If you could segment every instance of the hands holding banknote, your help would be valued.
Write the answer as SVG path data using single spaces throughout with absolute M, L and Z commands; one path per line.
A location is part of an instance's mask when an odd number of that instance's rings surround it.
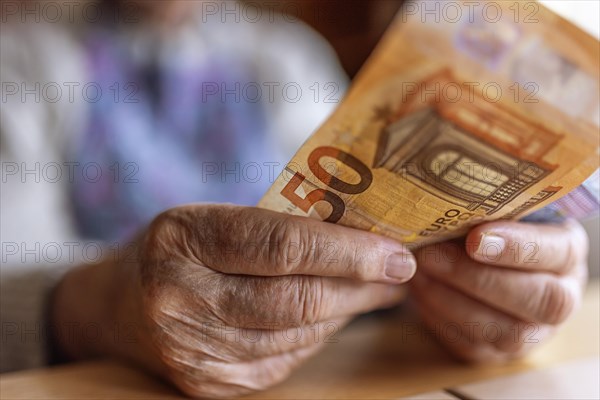
M 543 24 L 514 24 L 508 2 L 504 20 L 489 24 L 485 21 L 427 24 L 415 17 L 394 23 L 334 114 L 299 150 L 258 205 L 263 209 L 216 205 L 190 205 L 164 212 L 142 236 L 135 257 L 118 258 L 70 271 L 55 291 L 52 320 L 58 326 L 101 322 L 103 331 L 133 325 L 134 341 L 86 341 L 81 337 L 57 337 L 62 350 L 72 358 L 113 354 L 130 359 L 169 379 L 189 395 L 200 397 L 231 397 L 274 385 L 327 342 L 327 335 L 361 313 L 393 305 L 403 298 L 403 284 L 412 278 L 412 292 L 423 318 L 453 353 L 470 361 L 501 361 L 522 355 L 564 321 L 579 303 L 586 274 L 587 237 L 580 226 L 572 221 L 540 225 L 513 221 L 542 212 L 545 220 L 566 215 L 582 217 L 598 209 L 598 75 L 597 42 L 541 8 L 539 17 Z M 491 86 L 504 95 L 491 99 L 488 92 L 472 88 Z M 447 89 L 468 95 L 449 98 Z M 414 257 L 401 243 L 416 249 Z
M 476 227 L 467 237 L 468 244 L 486 237 L 483 254 L 471 246 L 457 247 L 454 241 L 423 248 L 416 253 L 417 261 L 397 240 L 329 223 L 259 209 L 224 205 L 193 205 L 175 208 L 160 215 L 143 235 L 135 257 L 108 258 L 104 263 L 88 265 L 70 272 L 58 287 L 53 304 L 53 321 L 58 327 L 77 321 L 82 325 L 99 322 L 105 332 L 118 327 L 133 327 L 132 341 L 113 341 L 108 334 L 93 342 L 78 336 L 57 336 L 62 349 L 71 359 L 110 354 L 129 359 L 172 381 L 187 394 L 198 397 L 229 397 L 267 388 L 283 379 L 321 347 L 355 315 L 394 305 L 404 297 L 403 285 L 419 268 L 412 285 L 425 321 L 431 324 L 457 323 L 461 327 L 492 322 L 500 326 L 504 336 L 492 343 L 476 329 L 471 342 L 466 331 L 459 341 L 448 342 L 449 348 L 464 358 L 474 360 L 502 359 L 523 353 L 527 346 L 523 337 L 527 322 L 539 323 L 540 329 L 532 338 L 539 341 L 553 326 L 563 321 L 579 301 L 584 273 L 585 235 L 576 223 L 543 227 L 522 223 L 496 222 Z M 526 242 L 536 250 L 513 255 L 510 250 Z M 512 329 L 519 329 L 519 338 L 512 341 Z M 502 237 L 505 249 L 498 257 L 497 253 Z
M 560 222 L 564 217 L 583 218 L 597 212 L 600 207 L 598 145 L 600 117 L 599 72 L 598 41 L 540 6 L 534 24 L 511 17 L 512 3 L 498 1 L 498 19 L 484 17 L 430 18 L 415 11 L 423 4 L 437 8 L 444 2 L 416 2 L 395 20 L 363 68 L 337 111 L 305 142 L 258 205 L 268 209 L 319 219 L 392 237 L 415 250 L 418 271 L 410 285 L 423 318 L 444 344 L 460 358 L 475 361 L 500 361 L 519 356 L 543 339 L 577 307 L 586 277 L 587 237 L 576 221 Z M 495 86 L 497 97 L 474 87 L 489 88 Z M 546 224 L 515 222 L 526 217 Z
M 538 224 L 518 222 L 494 222 L 481 225 L 471 230 L 466 239 L 426 246 L 417 251 L 418 271 L 411 283 L 423 319 L 430 328 L 443 333 L 436 335 L 454 354 L 463 359 L 479 362 L 502 361 L 523 355 L 526 351 L 552 333 L 556 326 L 563 322 L 579 304 L 587 275 L 587 234 L 577 222 L 570 220 L 561 224 Z
M 90 341 L 81 336 L 58 335 L 57 340 L 68 358 L 79 358 L 110 354 L 129 359 L 172 381 L 187 394 L 198 397 L 229 397 L 266 388 L 284 379 L 297 366 L 320 348 L 355 315 L 398 303 L 403 297 L 403 287 L 399 285 L 412 277 L 415 271 L 414 257 L 398 242 L 378 235 L 328 223 L 258 209 L 221 205 L 191 205 L 170 210 L 157 217 L 143 237 L 134 257 L 109 258 L 103 263 L 85 266 L 70 272 L 58 287 L 53 304 L 53 321 L 56 326 L 99 324 L 103 332 L 114 331 L 115 327 L 133 329 L 131 340 L 112 340 L 111 335 L 104 335 L 97 341 Z

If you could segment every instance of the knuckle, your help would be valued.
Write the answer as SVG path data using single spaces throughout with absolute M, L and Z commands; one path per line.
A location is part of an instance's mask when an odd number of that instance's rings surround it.
M 140 277 L 141 299 L 144 309 L 149 316 L 152 317 L 160 315 L 164 304 L 165 293 L 167 290 L 167 283 L 165 279 L 163 279 L 163 271 L 167 268 L 163 266 L 164 262 L 143 262 L 140 269 Z
M 488 293 L 494 290 L 497 290 L 497 279 L 496 275 L 490 272 L 487 268 L 482 269 L 480 273 L 472 273 L 473 281 L 473 288 L 475 292 L 480 293 Z
M 517 354 L 521 352 L 524 348 L 527 341 L 528 336 L 523 328 L 520 324 L 515 324 L 511 326 L 510 330 L 512 334 L 503 334 L 500 340 L 494 343 L 495 347 L 500 351 L 504 353 L 511 354 Z
M 559 324 L 566 320 L 573 310 L 575 305 L 575 300 L 569 290 L 567 289 L 557 280 L 552 279 L 545 284 L 540 298 L 538 312 L 538 319 L 542 322 L 554 325 Z
M 567 249 L 568 253 L 566 257 L 567 262 L 566 260 L 565 262 L 559 264 L 555 270 L 555 274 L 556 273 L 560 275 L 566 275 L 573 271 L 575 267 L 575 265 L 572 261 L 572 250 L 570 246 L 568 246 Z
M 549 252 L 547 262 L 556 265 L 554 269 L 555 273 L 562 275 L 570 274 L 575 268 L 580 258 L 578 247 L 571 239 L 565 245 L 561 244 L 557 244 L 552 252 Z M 557 266 L 556 260 L 560 260 Z
M 156 217 L 152 222 L 149 228 L 148 233 L 148 238 L 155 240 L 159 244 L 164 243 L 165 240 L 173 238 L 176 234 L 178 230 L 179 226 L 177 219 L 177 212 L 174 210 L 167 210 Z
M 276 265 L 279 269 L 281 273 L 292 273 L 297 266 L 308 263 L 310 260 L 309 250 L 314 246 L 317 239 L 311 230 L 304 224 L 297 223 L 292 219 L 285 218 L 276 222 L 270 227 L 270 231 L 268 237 L 267 258 L 272 265 Z
M 210 317 L 219 321 L 233 323 L 243 327 L 249 324 L 255 324 L 270 323 L 265 318 L 279 319 L 280 315 L 281 302 L 273 301 L 273 294 L 286 293 L 280 290 L 281 285 L 278 279 L 262 279 L 255 277 L 231 278 L 223 279 L 219 278 L 212 286 L 207 284 L 205 298 L 210 299 L 206 304 L 205 309 L 210 312 Z
M 155 325 L 159 328 L 157 332 L 163 331 L 170 318 L 169 316 L 174 308 L 172 304 L 176 299 L 166 300 L 170 298 L 168 291 L 163 288 L 159 288 L 152 291 L 146 291 L 143 296 L 142 300 L 144 309 L 145 316 Z
M 165 313 L 163 302 L 157 299 L 157 297 L 153 294 L 150 295 L 146 294 L 143 299 L 144 310 L 146 315 L 151 321 L 155 322 L 160 320 Z
M 572 238 L 571 245 L 574 249 L 574 254 L 579 256 L 582 258 L 586 258 L 589 250 L 590 240 L 587 232 L 583 226 L 578 222 L 574 220 L 569 220 L 568 225 L 572 233 L 573 234 L 569 236 Z
M 180 378 L 176 380 L 177 385 L 187 394 L 194 397 L 209 398 L 231 398 L 265 390 L 289 375 L 295 363 L 283 356 L 279 359 L 267 364 L 259 359 L 248 362 L 229 361 L 206 362 L 192 363 L 192 368 L 188 367 L 190 363 L 180 362 L 177 371 Z
M 578 265 L 582 264 L 587 259 L 589 246 L 589 241 L 586 231 L 582 233 L 573 235 L 567 246 L 567 253 L 565 262 L 559 273 L 564 274 L 568 274 L 574 271 Z M 578 229 L 584 229 L 578 226 Z
M 345 263 L 347 267 L 345 271 L 345 276 L 360 281 L 368 281 L 372 280 L 374 276 L 383 275 L 383 270 L 379 268 L 377 268 L 378 266 L 374 264 L 363 264 L 358 266 L 358 268 L 353 268 L 353 264 L 349 263 Z M 380 277 L 383 279 L 384 277 Z
M 174 254 L 181 254 L 185 249 L 181 248 L 187 244 L 185 231 L 186 223 L 186 217 L 182 211 L 178 209 L 172 209 L 159 214 L 150 224 L 144 237 L 144 255 L 145 261 L 164 260 L 172 258 Z
M 326 311 L 327 304 L 330 304 L 324 300 L 324 295 L 323 282 L 321 278 L 316 277 L 309 280 L 300 278 L 295 280 L 295 305 L 291 321 L 296 326 L 300 326 L 313 324 L 319 321 Z
M 365 282 L 377 279 L 386 279 L 386 275 L 384 270 L 381 266 L 385 261 L 388 254 L 378 249 L 377 246 L 367 242 L 352 242 L 345 246 L 340 246 L 335 249 L 338 259 L 334 261 L 337 265 L 336 267 L 344 277 L 351 278 L 356 280 Z

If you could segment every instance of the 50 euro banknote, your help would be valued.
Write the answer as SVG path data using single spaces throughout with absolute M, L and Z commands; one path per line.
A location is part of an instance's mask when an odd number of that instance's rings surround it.
M 554 219 L 566 216 L 581 217 L 598 210 L 598 165 L 600 111 L 599 84 L 600 57 L 598 41 L 535 2 L 452 2 L 456 9 L 445 14 L 443 9 L 449 2 L 420 1 L 405 4 L 352 85 L 346 97 L 330 118 L 302 146 L 260 202 L 261 207 L 296 215 L 302 215 L 390 236 L 412 247 L 463 235 L 474 225 L 497 219 Z

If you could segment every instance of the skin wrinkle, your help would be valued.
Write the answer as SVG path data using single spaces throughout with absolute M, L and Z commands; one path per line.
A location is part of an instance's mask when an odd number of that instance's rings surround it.
M 319 233 L 312 233 L 304 226 L 296 223 L 292 223 L 280 229 L 285 229 L 285 233 L 281 242 L 288 244 L 281 248 L 274 246 L 272 250 L 280 254 L 280 265 L 286 266 L 282 273 L 285 274 L 291 274 L 298 270 L 298 267 L 302 265 L 311 265 L 310 254 L 310 250 L 316 241 Z M 294 253 L 297 248 L 297 254 Z
M 318 231 L 316 233 L 312 233 L 306 225 L 302 224 L 297 224 L 300 226 L 299 245 L 299 251 L 300 257 L 298 257 L 298 265 L 302 264 L 307 265 L 322 265 L 320 270 L 324 272 L 329 268 L 330 262 L 317 257 L 318 252 L 324 242 L 326 244 L 329 238 L 324 232 Z M 335 249 L 336 253 L 340 249 Z
M 421 273 L 413 282 L 414 292 L 421 302 L 426 304 L 430 307 L 441 311 L 438 313 L 441 315 L 452 313 L 452 309 L 465 312 L 470 315 L 464 317 L 463 322 L 479 322 L 480 326 L 474 327 L 472 331 L 466 326 L 460 325 L 464 334 L 468 339 L 472 334 L 474 339 L 480 343 L 487 341 L 481 335 L 477 335 L 478 328 L 483 328 L 484 325 L 490 321 L 500 324 L 503 333 L 501 337 L 498 341 L 491 343 L 495 348 L 503 352 L 514 353 L 521 351 L 523 347 L 525 338 L 527 322 L 512 317 L 508 315 L 502 315 L 502 313 L 492 308 L 474 301 L 460 292 L 450 287 L 445 286 L 437 281 L 433 278 L 425 277 Z M 454 298 L 461 299 L 457 304 L 450 304 L 443 299 Z M 441 294 L 438 296 L 429 296 L 427 292 L 429 290 Z M 518 338 L 514 339 L 514 329 L 517 329 Z M 444 323 L 453 322 L 445 318 Z M 454 315 L 458 312 L 453 311 Z M 473 304 L 466 304 L 469 302 Z
M 573 311 L 575 305 L 569 290 L 563 285 L 561 281 L 551 279 L 544 285 L 544 289 L 540 297 L 540 311 L 539 319 L 553 325 L 556 325 L 564 321 Z
M 296 352 L 307 351 L 306 348 L 301 348 L 295 352 L 284 354 L 255 359 L 249 362 L 238 362 L 231 364 L 215 361 L 203 361 L 202 364 L 209 373 L 205 375 L 205 378 L 213 378 L 208 381 L 225 383 L 233 389 L 237 388 L 245 390 L 249 389 L 259 390 L 264 389 L 267 381 L 279 381 L 284 379 L 291 371 L 289 367 L 279 368 L 278 363 L 274 368 L 272 365 L 272 360 L 283 359 L 286 357 L 293 357 Z M 258 382 L 256 375 L 261 373 L 266 368 L 257 368 L 257 365 L 263 364 L 267 369 L 266 374 L 268 377 L 261 379 L 263 382 L 257 386 L 255 383 L 249 385 L 243 382 Z M 318 345 L 313 346 L 318 348 Z M 310 351 L 312 347 L 307 350 Z
M 469 238 L 486 234 L 501 236 L 508 240 L 507 249 L 502 259 L 513 264 L 516 250 L 520 256 L 515 266 L 519 269 L 523 263 L 528 264 L 532 268 L 546 264 L 555 266 L 551 272 L 561 275 L 570 272 L 569 268 L 576 266 L 580 262 L 579 258 L 586 259 L 588 250 L 588 236 L 580 225 L 574 224 L 570 219 L 560 224 L 529 224 L 520 230 L 510 229 L 503 223 L 493 222 L 487 225 L 486 231 L 476 228 L 469 234 Z M 538 254 L 544 254 L 543 258 L 534 262 L 526 259 L 529 253 L 524 247 L 531 243 L 535 243 L 538 248 Z M 506 267 L 514 267 L 510 264 Z
M 234 321 L 231 318 L 231 310 L 236 310 L 235 312 L 239 315 L 251 315 L 251 319 L 255 316 L 250 313 L 251 309 L 250 307 L 245 307 L 247 303 L 238 301 L 241 299 L 249 298 L 252 294 L 249 285 L 236 285 L 234 282 L 241 278 L 233 276 L 228 282 L 223 282 L 222 277 L 219 281 L 217 292 L 214 297 L 215 301 L 213 307 L 209 307 L 210 312 L 216 317 L 218 321 L 227 326 Z M 247 279 L 256 279 L 256 277 L 250 277 Z
M 309 325 L 318 322 L 315 318 L 329 313 L 329 302 L 326 302 L 324 297 L 323 282 L 322 278 L 317 277 L 312 279 L 310 283 L 305 280 L 299 280 L 298 296 L 298 303 L 301 313 L 297 321 L 297 325 Z M 335 295 L 335 290 L 331 293 Z
M 238 368 L 245 370 L 246 374 L 231 374 L 233 377 L 245 375 L 251 377 L 250 382 L 253 382 L 258 377 L 260 389 L 265 389 L 269 381 L 274 380 L 278 382 L 288 376 L 291 371 L 290 365 L 297 363 L 300 359 L 298 356 L 299 353 L 306 353 L 309 355 L 322 345 L 318 343 L 311 346 L 303 347 L 290 352 L 267 357 L 260 358 L 246 362 L 241 362 L 234 364 L 224 365 L 223 369 L 234 370 Z M 264 366 L 262 368 L 256 368 L 256 364 Z M 272 361 L 281 361 L 274 363 Z M 262 374 L 262 380 L 260 378 Z
M 460 261 L 455 263 L 425 263 L 420 266 L 429 270 L 436 276 L 442 277 L 446 283 L 455 288 L 463 291 L 468 290 L 471 297 L 477 300 L 486 302 L 486 293 L 493 293 L 497 291 L 498 286 L 503 287 L 504 283 L 501 277 L 496 274 L 492 274 L 490 270 L 482 270 L 480 273 L 474 274 L 469 273 L 468 269 Z M 537 281 L 538 277 L 531 277 L 529 273 L 523 271 L 513 270 L 503 272 L 503 274 L 519 275 L 522 277 L 519 282 L 523 280 L 532 281 L 530 285 L 522 284 L 523 287 L 529 287 L 538 288 L 539 285 Z M 524 300 L 523 308 L 526 310 L 535 310 L 539 303 L 535 301 L 535 296 L 527 296 Z M 456 280 L 450 280 L 450 276 L 468 277 L 468 281 Z M 503 311 L 512 313 L 515 311 L 504 307 Z M 540 274 L 540 276 L 551 276 L 547 274 Z M 522 298 L 524 292 L 519 292 Z M 466 261 L 469 263 L 475 263 L 472 261 Z
M 364 265 L 364 260 L 361 254 L 361 249 L 359 248 L 360 244 L 355 244 L 351 247 L 352 251 L 352 259 L 348 262 L 343 261 L 343 264 L 347 265 L 347 271 L 354 277 L 360 280 L 364 280 L 369 275 L 366 273 L 361 273 L 368 268 Z
M 260 288 L 258 289 L 251 283 L 256 283 L 260 284 L 258 277 L 248 277 L 246 278 L 234 276 L 227 282 L 221 282 L 220 289 L 217 298 L 217 303 L 215 305 L 222 320 L 229 324 L 233 322 L 243 324 L 245 323 L 238 318 L 231 319 L 231 310 L 235 310 L 235 314 L 239 316 L 243 315 L 247 317 L 251 320 L 256 321 L 260 317 L 255 314 L 253 304 L 245 300 L 254 298 L 260 292 Z M 242 283 L 242 280 L 247 281 Z
M 448 350 L 462 360 L 470 362 L 479 363 L 486 361 L 495 361 L 495 355 L 491 350 L 491 346 L 488 344 L 473 346 L 468 342 L 466 346 L 464 343 L 453 342 L 451 346 L 448 346 Z M 437 313 L 437 312 L 424 303 L 418 303 L 417 308 L 425 324 L 431 329 L 435 329 L 436 325 L 445 320 L 445 318 Z M 468 341 L 464 337 L 461 341 Z
M 579 264 L 578 256 L 574 250 L 574 246 L 571 240 L 567 246 L 566 263 L 563 264 L 563 267 L 558 269 L 557 272 L 558 275 L 562 275 L 570 273 L 575 267 L 575 266 Z
M 229 326 L 217 326 L 215 335 L 210 334 L 214 332 L 211 329 L 201 330 L 202 334 L 200 339 L 194 334 L 197 327 L 192 326 L 188 326 L 186 319 L 182 319 L 175 312 L 175 317 L 182 321 L 184 326 L 187 330 L 187 337 L 190 341 L 183 341 L 184 345 L 184 349 L 191 353 L 195 353 L 204 355 L 215 361 L 234 362 L 239 360 L 240 355 L 243 355 L 247 348 L 241 349 L 235 352 L 231 346 L 237 345 L 236 341 L 232 342 L 224 341 L 222 337 L 216 332 L 223 333 L 227 328 L 226 335 L 231 335 L 233 327 Z M 177 336 L 181 341 L 184 337 L 180 332 Z M 236 338 L 240 336 L 236 333 Z M 224 342 L 228 345 L 223 346 Z M 235 328 L 236 332 L 240 330 Z M 169 315 L 174 316 L 171 312 Z M 225 336 L 226 341 L 228 336 Z
M 278 267 L 283 269 L 283 274 L 289 274 L 290 270 L 286 270 L 283 268 L 289 268 L 288 262 L 282 263 L 281 257 L 281 253 L 275 248 L 274 243 L 288 243 L 290 242 L 285 240 L 290 238 L 288 236 L 291 228 L 287 226 L 284 220 L 280 220 L 273 224 L 274 225 L 269 226 L 267 259 L 270 264 Z
M 520 351 L 508 353 L 496 350 L 490 343 L 482 342 L 474 346 L 473 344 L 469 342 L 467 337 L 461 337 L 457 342 L 451 343 L 447 343 L 447 350 L 453 354 L 460 360 L 468 362 L 477 365 L 483 365 L 498 364 L 521 357 L 528 349 L 525 348 Z M 419 303 L 417 306 L 424 321 L 432 330 L 436 324 L 445 319 L 438 312 L 428 306 L 424 303 Z
M 285 224 L 283 220 L 278 229 L 283 229 L 282 239 L 279 243 L 283 243 L 287 244 L 281 249 L 274 248 L 275 251 L 279 253 L 281 258 L 280 263 L 285 266 L 284 274 L 291 274 L 298 270 L 301 265 L 307 266 L 312 265 L 316 268 L 315 272 L 321 272 L 323 268 L 311 258 L 315 254 L 312 252 L 315 247 L 320 242 L 321 232 L 316 232 L 312 231 L 304 224 L 300 223 L 295 219 L 290 218 Z M 297 251 L 298 254 L 292 254 Z
M 286 329 L 274 329 L 269 331 L 261 329 L 247 329 L 235 327 L 236 333 L 236 338 L 240 338 L 237 343 L 243 342 L 244 348 L 235 350 L 236 343 L 229 342 L 224 342 L 222 338 L 210 335 L 211 331 L 209 331 L 205 343 L 212 350 L 208 353 L 216 360 L 228 361 L 232 362 L 237 361 L 251 361 L 262 355 L 264 357 L 286 353 L 289 349 L 310 347 L 317 342 L 319 338 L 315 339 L 312 326 L 302 326 L 299 340 L 294 342 L 290 342 L 286 333 Z M 318 323 L 318 329 L 328 324 L 332 323 L 339 327 L 345 324 L 345 320 L 339 319 L 322 323 Z M 292 338 L 299 334 L 297 328 L 292 327 L 288 327 L 287 330 L 293 330 Z M 218 357 L 216 353 L 220 353 L 230 358 Z M 259 340 L 247 340 L 248 337 L 253 338 L 259 337 Z M 265 354 L 268 345 L 269 347 L 269 352 Z M 250 335 L 244 334 L 244 332 L 250 332 Z M 227 346 L 223 346 L 223 343 L 227 343 Z M 215 344 L 211 344 L 211 339 Z
M 115 323 L 133 323 L 140 341 L 115 349 L 104 343 L 108 351 L 85 348 L 96 343 L 60 343 L 69 348 L 69 354 L 120 354 L 125 350 L 129 359 L 168 379 L 189 395 L 200 397 L 233 397 L 266 388 L 280 381 L 325 343 L 321 337 L 314 343 L 308 335 L 295 342 L 279 337 L 271 342 L 267 336 L 255 343 L 240 339 L 241 334 L 281 335 L 285 332 L 295 338 L 298 331 L 311 334 L 314 325 L 334 320 L 343 326 L 357 314 L 394 305 L 403 299 L 404 285 L 381 283 L 383 260 L 390 252 L 408 252 L 402 245 L 386 238 L 340 226 L 253 208 L 213 205 L 187 205 L 161 214 L 140 237 L 136 260 L 108 260 L 102 268 L 92 265 L 72 270 L 59 287 L 53 309 L 54 321 L 101 321 L 106 330 Z M 502 322 L 502 330 L 514 320 L 529 324 L 545 318 L 558 325 L 577 305 L 586 276 L 584 261 L 569 268 L 554 264 L 514 264 L 506 269 L 502 259 L 485 264 L 472 259 L 464 248 L 471 238 L 478 238 L 477 230 L 525 231 L 539 228 L 524 223 L 495 222 L 492 229 L 477 226 L 466 239 L 417 249 L 418 273 L 432 278 L 418 293 L 419 275 L 415 286 L 415 299 L 425 322 L 431 326 L 443 322 L 461 323 L 463 319 Z M 451 343 L 441 338 L 443 344 L 460 358 L 473 361 L 508 360 L 524 355 L 535 344 L 521 343 L 526 332 L 518 331 L 518 343 Z M 78 309 L 72 298 L 85 298 L 86 291 L 98 290 L 98 284 L 110 282 L 115 284 L 97 295 L 104 299 L 118 293 L 125 306 L 117 311 Z M 562 245 L 556 245 L 557 253 L 540 242 L 540 259 L 584 260 L 581 240 L 573 238 L 573 256 Z M 555 226 L 545 233 L 539 230 L 539 240 L 565 243 L 562 237 L 570 231 L 567 227 Z M 313 248 L 324 244 L 335 237 L 334 262 L 314 254 Z M 254 242 L 268 243 L 250 258 L 244 248 Z M 543 324 L 537 338 L 544 339 L 554 328 Z M 102 301 L 93 304 L 119 306 L 119 302 Z M 207 324 L 215 326 L 215 330 L 203 329 Z M 64 315 L 57 311 L 74 310 Z M 290 243 L 296 244 L 290 253 Z
M 249 238 L 247 225 L 255 225 L 255 220 L 252 215 L 244 217 L 235 209 L 231 209 L 232 215 L 228 215 L 224 212 L 230 208 L 228 206 L 225 210 L 217 209 L 210 212 L 217 216 L 212 218 L 209 231 L 213 233 L 209 241 L 210 245 L 215 247 L 216 253 L 220 249 L 224 249 L 226 254 L 220 253 L 213 254 L 213 249 L 210 249 L 210 254 L 204 254 L 204 259 L 209 261 L 209 267 L 214 267 L 213 263 L 219 258 L 221 262 L 225 262 L 231 256 L 232 246 L 236 246 L 242 244 L 234 240 L 232 244 L 231 236 L 233 231 L 233 237 L 238 237 Z M 240 263 L 243 261 L 234 256 L 233 262 Z M 204 249 L 202 245 L 199 248 Z M 244 257 L 243 251 L 241 256 Z M 243 221 L 246 223 L 239 223 Z
M 572 234 L 568 235 L 569 239 L 569 245 L 567 248 L 568 253 L 566 259 L 566 266 L 558 273 L 567 274 L 573 271 L 578 266 L 585 263 L 588 257 L 589 247 L 589 240 L 585 231 L 580 225 L 572 224 L 570 220 L 567 225 Z M 586 268 L 578 268 L 581 270 L 585 270 L 587 280 L 587 265 Z M 575 251 L 579 247 L 583 246 L 583 251 Z
M 483 339 L 469 345 L 463 340 L 456 343 L 440 338 L 447 348 L 459 358 L 475 362 L 506 361 L 521 357 L 546 338 L 550 337 L 556 329 L 580 305 L 582 290 L 587 280 L 586 256 L 587 252 L 587 239 L 581 227 L 576 223 L 567 221 L 563 224 L 532 224 L 513 222 L 493 222 L 476 227 L 468 234 L 458 258 L 450 260 L 443 257 L 437 260 L 428 253 L 433 253 L 438 256 L 447 252 L 450 242 L 441 245 L 438 251 L 433 251 L 430 246 L 419 249 L 416 254 L 420 269 L 411 285 L 415 296 L 417 307 L 427 326 L 432 327 L 436 324 L 455 323 L 464 330 L 461 324 L 468 322 L 494 322 L 499 324 L 502 332 L 508 331 L 508 337 L 489 344 Z M 483 232 L 492 232 L 504 238 L 507 242 L 509 251 L 528 243 L 535 243 L 539 247 L 537 263 L 530 263 L 521 255 L 516 261 L 513 253 L 506 252 L 500 257 L 479 262 L 470 257 L 477 258 L 476 251 Z M 491 307 L 487 314 L 482 307 Z M 501 322 L 505 317 L 510 319 Z
M 272 381 L 279 382 L 289 375 L 290 371 L 289 367 L 285 368 L 280 368 L 280 364 L 285 366 L 298 360 L 293 359 L 286 363 L 272 363 L 273 360 L 288 358 L 293 357 L 294 354 L 301 351 L 305 351 L 305 349 L 301 349 L 283 356 L 269 357 L 256 360 L 252 363 L 240 364 L 236 364 L 245 367 L 246 375 L 238 369 L 238 377 L 237 381 L 227 380 L 228 375 L 236 376 L 230 373 L 226 374 L 227 368 L 235 367 L 237 365 L 226 365 L 221 368 L 218 363 L 211 363 L 211 368 L 219 370 L 219 380 L 225 382 L 227 390 L 230 394 L 221 397 L 237 396 L 250 390 L 262 390 L 271 384 Z M 267 371 L 262 374 L 267 375 L 260 380 L 256 379 L 256 371 L 265 371 L 265 367 L 261 368 L 261 364 L 265 366 Z M 245 379 L 239 379 L 245 376 L 250 376 Z M 240 372 L 242 373 L 240 378 Z

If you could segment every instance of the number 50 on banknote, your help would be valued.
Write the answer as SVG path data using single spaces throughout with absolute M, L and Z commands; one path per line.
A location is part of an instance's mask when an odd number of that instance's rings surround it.
M 343 102 L 329 119 L 299 150 L 261 201 L 259 206 L 296 215 L 303 215 L 387 235 L 414 246 L 463 235 L 473 225 L 494 219 L 555 219 L 567 216 L 582 217 L 598 210 L 598 150 L 600 115 L 599 80 L 600 58 L 598 41 L 538 4 L 530 2 L 484 2 L 481 11 L 471 2 L 420 1 L 407 3 L 359 74 Z M 443 9 L 453 3 L 453 12 Z

